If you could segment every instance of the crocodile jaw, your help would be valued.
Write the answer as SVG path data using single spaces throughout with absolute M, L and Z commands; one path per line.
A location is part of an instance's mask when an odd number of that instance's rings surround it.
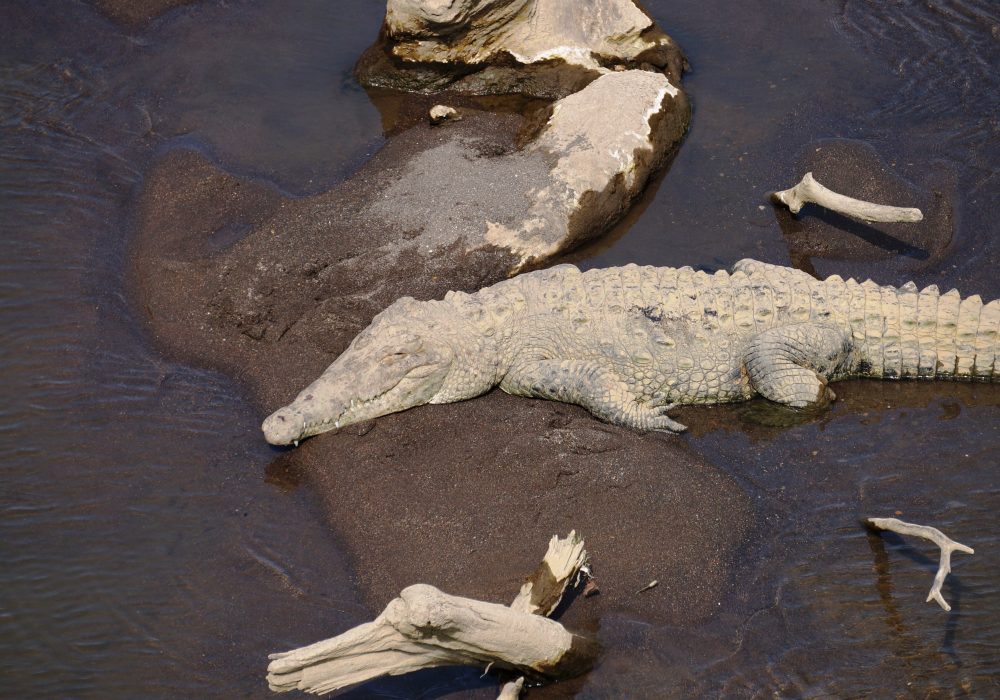
M 311 436 L 431 402 L 445 381 L 452 364 L 451 351 L 443 344 L 409 334 L 393 334 L 385 340 L 352 345 L 312 384 L 300 393 L 292 403 L 276 411 L 264 421 L 262 428 L 266 441 L 275 445 L 288 445 Z

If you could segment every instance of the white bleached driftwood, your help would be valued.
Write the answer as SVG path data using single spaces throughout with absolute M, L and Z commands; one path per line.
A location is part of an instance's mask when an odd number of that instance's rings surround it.
M 272 690 L 280 692 L 297 689 L 319 695 L 385 675 L 397 675 L 425 668 L 446 665 L 480 665 L 513 670 L 534 677 L 567 678 L 586 670 L 593 663 L 597 648 L 595 642 L 567 631 L 561 624 L 543 617 L 556 607 L 567 584 L 587 560 L 582 540 L 573 533 L 567 539 L 553 538 L 545 558 L 510 607 L 445 594 L 432 586 L 421 584 L 406 587 L 373 622 L 360 625 L 336 637 L 284 653 L 270 655 L 267 680 Z M 504 688 L 505 698 L 516 698 L 523 683 L 515 682 Z
M 926 601 L 935 600 L 946 611 L 950 611 L 951 607 L 944 599 L 941 593 L 941 588 L 946 577 L 951 571 L 951 555 L 953 551 L 959 551 L 974 555 L 973 549 L 950 539 L 939 530 L 933 527 L 913 524 L 893 518 L 868 518 L 867 522 L 878 529 L 891 531 L 899 534 L 917 536 L 928 540 L 939 546 L 941 553 L 939 567 Z
M 588 576 L 590 571 L 586 568 L 587 556 L 583 540 L 572 530 L 567 538 L 552 537 L 542 561 L 537 569 L 524 583 L 511 605 L 511 609 L 530 614 L 548 616 L 553 612 L 560 602 L 567 586 L 579 571 Z M 520 696 L 524 683 L 524 676 L 512 681 L 505 683 L 497 700 L 515 700 Z
M 789 189 L 772 193 L 772 199 L 787 206 L 793 214 L 797 214 L 806 203 L 814 203 L 846 216 L 868 222 L 918 222 L 924 218 L 919 208 L 908 208 L 882 205 L 852 198 L 835 192 L 823 186 L 808 171 L 797 185 Z
M 515 610 L 543 616 L 549 616 L 560 602 L 567 586 L 576 574 L 586 566 L 587 556 L 583 540 L 572 530 L 566 538 L 552 537 L 542 561 L 533 574 L 525 581 L 510 607 Z

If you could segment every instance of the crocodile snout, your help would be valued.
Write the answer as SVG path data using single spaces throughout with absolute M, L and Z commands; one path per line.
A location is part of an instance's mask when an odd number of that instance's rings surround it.
M 304 420 L 301 414 L 284 407 L 271 415 L 262 423 L 262 428 L 266 441 L 273 445 L 287 445 L 301 439 L 304 427 Z

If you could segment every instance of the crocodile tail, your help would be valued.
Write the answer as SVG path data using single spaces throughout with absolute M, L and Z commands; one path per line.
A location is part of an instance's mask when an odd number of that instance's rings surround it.
M 991 380 L 1000 373 L 1000 345 L 1000 299 L 984 304 L 978 294 L 962 299 L 956 289 L 942 295 L 934 284 L 920 291 L 911 282 L 896 290 L 888 287 L 870 287 L 865 284 L 866 308 L 871 308 L 872 296 L 877 293 L 883 308 L 884 317 L 881 333 L 868 335 L 868 358 L 872 365 L 870 374 L 887 377 L 945 378 Z M 896 299 L 896 310 L 886 305 L 892 296 Z
M 973 362 L 970 375 L 973 379 L 991 380 L 1000 379 L 1000 300 L 994 300 L 982 306 L 976 330 L 971 341 L 973 353 Z

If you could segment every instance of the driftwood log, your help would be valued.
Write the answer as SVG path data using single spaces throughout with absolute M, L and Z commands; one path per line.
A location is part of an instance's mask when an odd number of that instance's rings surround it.
M 926 601 L 935 600 L 946 611 L 950 611 L 951 607 L 944 599 L 941 593 L 942 586 L 951 569 L 950 561 L 952 552 L 957 551 L 974 554 L 973 549 L 950 539 L 939 530 L 933 527 L 913 524 L 893 518 L 868 518 L 865 522 L 877 529 L 895 532 L 899 534 L 915 536 L 929 540 L 938 546 L 941 552 L 939 567 Z
M 566 538 L 553 537 L 543 561 L 523 586 L 510 607 L 446 594 L 430 585 L 418 584 L 405 588 L 373 622 L 363 624 L 333 638 L 291 651 L 271 655 L 267 678 L 271 690 L 282 692 L 296 689 L 321 694 L 386 675 L 397 675 L 431 667 L 446 665 L 479 665 L 511 670 L 534 678 L 547 679 L 568 678 L 588 670 L 597 656 L 596 642 L 567 631 L 561 624 L 546 618 L 559 603 L 566 588 L 587 561 L 583 541 L 573 532 Z M 516 698 L 524 684 L 523 677 L 504 686 L 500 698 Z
M 846 216 L 866 222 L 918 222 L 924 218 L 920 209 L 882 205 L 852 198 L 835 192 L 823 186 L 808 171 L 797 185 L 789 189 L 772 193 L 771 197 L 773 201 L 786 205 L 793 214 L 797 214 L 806 203 L 814 203 Z

